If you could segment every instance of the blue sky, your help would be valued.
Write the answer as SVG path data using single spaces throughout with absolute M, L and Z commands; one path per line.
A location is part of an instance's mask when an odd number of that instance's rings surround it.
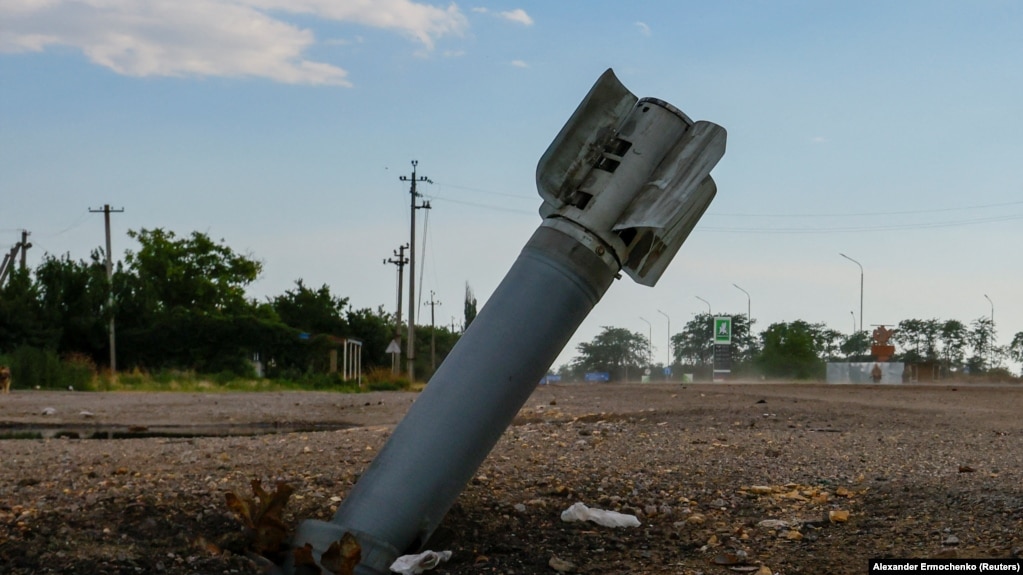
M 408 176 L 413 158 L 433 183 L 421 187 L 434 208 L 419 221 L 424 302 L 436 292 L 438 324 L 460 320 L 466 281 L 484 304 L 539 221 L 534 172 L 539 157 L 600 73 L 611 67 L 631 91 L 669 101 L 694 118 L 716 122 L 729 130 L 728 151 L 714 171 L 718 196 L 656 288 L 617 281 L 558 360 L 569 361 L 576 345 L 609 324 L 652 335 L 656 357 L 667 357 L 668 315 L 673 333 L 710 303 L 714 313 L 746 313 L 748 292 L 756 326 L 801 319 L 848 332 L 859 319 L 859 269 L 840 252 L 864 265 L 864 325 L 893 324 L 907 318 L 974 320 L 994 312 L 1001 344 L 1023 329 L 1019 245 L 1023 229 L 1023 4 L 1007 0 L 950 1 L 522 2 L 445 3 L 337 0 L 3 0 L 0 11 L 0 247 L 6 250 L 30 230 L 32 265 L 46 252 L 84 258 L 103 241 L 102 217 L 87 211 L 108 204 L 126 211 L 113 217 L 115 256 L 133 247 L 126 230 L 162 227 L 183 235 L 199 230 L 263 261 L 266 272 L 249 290 L 253 297 L 277 296 L 301 278 L 310 286 L 326 285 L 358 307 L 395 306 L 395 268 L 381 262 L 408 239 Z

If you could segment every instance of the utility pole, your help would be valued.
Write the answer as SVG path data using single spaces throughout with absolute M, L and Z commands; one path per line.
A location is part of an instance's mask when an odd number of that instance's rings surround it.
M 27 238 L 31 233 L 26 230 L 22 230 L 22 239 L 12 247 L 9 253 L 5 254 L 2 264 L 0 264 L 0 287 L 2 287 L 7 278 L 11 273 L 20 250 L 21 254 L 20 261 L 20 267 L 23 272 L 26 267 L 26 255 L 27 249 L 32 247 L 32 244 L 28 243 Z
M 426 177 L 416 175 L 418 160 L 412 160 L 413 171 L 410 177 L 400 175 L 400 180 L 410 182 L 411 209 L 410 214 L 411 224 L 410 228 L 409 257 L 410 275 L 409 286 L 409 295 L 407 369 L 410 382 L 415 382 L 414 368 L 415 352 L 415 335 L 414 331 L 415 321 L 415 269 L 416 209 L 431 209 L 430 203 L 427 201 L 417 205 L 417 198 L 422 196 L 416 190 L 418 182 L 433 183 Z
M 431 300 L 428 302 L 431 309 L 431 369 L 434 373 L 436 370 L 436 357 L 435 334 L 436 333 L 435 326 L 435 306 L 441 305 L 441 302 L 435 300 L 435 294 L 431 289 Z
M 125 212 L 123 208 L 115 210 L 111 208 L 108 204 L 105 204 L 102 209 L 89 209 L 89 213 L 103 213 L 105 222 L 106 250 L 106 268 L 108 280 L 108 306 L 110 315 L 109 328 L 110 360 L 110 368 L 112 376 L 116 376 L 116 346 L 114 309 L 112 274 L 111 232 L 110 217 L 110 213 L 120 213 Z
M 23 271 L 26 269 L 26 260 L 27 250 L 33 246 L 29 243 L 27 239 L 30 234 L 27 230 L 22 230 L 22 239 L 20 243 L 21 249 L 20 269 Z
M 409 261 L 405 254 L 408 244 L 400 245 L 398 250 L 393 251 L 394 257 L 383 261 L 384 265 L 390 263 L 396 265 L 398 269 L 397 302 L 397 311 L 394 335 L 394 340 L 400 345 L 400 332 L 402 321 L 402 309 L 403 275 L 403 268 Z M 400 353 L 395 355 L 396 361 L 392 362 L 392 373 L 397 374 L 400 368 Z

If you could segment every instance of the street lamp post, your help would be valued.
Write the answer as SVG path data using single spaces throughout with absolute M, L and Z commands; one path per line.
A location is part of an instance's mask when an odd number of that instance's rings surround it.
M 667 332 L 668 336 L 667 355 L 667 359 L 666 366 L 671 366 L 672 361 L 671 346 L 671 340 L 670 317 L 666 313 L 660 310 L 656 310 L 667 319 Z
M 840 256 L 849 260 L 856 264 L 860 269 L 860 323 L 859 325 L 860 331 L 863 331 L 863 302 L 864 280 L 864 274 L 862 265 L 856 260 L 840 252 Z
M 989 345 L 993 349 L 995 342 L 993 341 L 995 333 L 994 312 L 994 307 L 993 302 L 990 297 L 986 294 L 984 294 L 984 298 L 988 300 L 991 307 L 991 315 L 990 313 L 991 321 L 991 341 Z
M 652 362 L 652 325 L 649 321 L 642 317 L 639 317 L 640 320 L 648 324 L 648 364 Z
M 856 319 L 855 312 L 851 310 L 850 313 L 852 317 L 852 325 L 853 329 L 852 331 L 854 335 L 857 333 L 856 326 Z
M 733 286 L 741 291 L 746 295 L 748 304 L 747 311 L 747 350 L 752 358 L 752 344 L 751 309 L 751 299 L 750 295 L 747 291 L 733 282 Z
M 705 303 L 708 305 L 708 312 L 711 316 L 713 314 L 710 302 L 699 296 L 695 296 L 696 298 Z

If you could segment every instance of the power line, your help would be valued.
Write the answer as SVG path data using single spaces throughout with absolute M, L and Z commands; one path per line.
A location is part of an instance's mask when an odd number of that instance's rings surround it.
M 865 212 L 825 213 L 795 214 L 791 213 L 787 214 L 781 213 L 768 214 L 762 213 L 706 213 L 707 217 L 739 217 L 762 218 L 805 218 L 810 217 L 814 218 L 831 217 L 870 217 L 900 215 L 914 215 L 931 213 L 954 212 L 1012 206 L 1023 205 L 1023 201 L 1008 202 L 959 207 L 920 209 L 901 211 Z
M 471 187 L 449 184 L 440 182 L 435 184 L 440 187 L 444 187 L 480 193 L 514 198 L 526 200 L 536 200 L 536 195 L 530 195 L 514 194 L 502 192 L 498 192 Z
M 45 233 L 41 235 L 44 237 L 54 237 L 59 236 L 80 226 L 85 222 L 89 215 L 88 212 L 80 216 L 80 218 L 67 227 L 59 231 L 50 233 Z
M 851 226 L 820 228 L 748 227 L 703 226 L 699 228 L 703 231 L 714 232 L 763 234 L 822 234 L 885 231 L 907 231 L 944 228 L 1002 222 L 1023 219 L 1023 214 L 998 216 L 970 219 L 915 223 L 901 223 L 866 226 Z
M 488 210 L 524 214 L 535 215 L 539 212 L 537 209 L 531 210 L 524 210 L 493 205 L 454 199 L 430 194 L 428 197 L 432 200 L 439 200 Z M 532 199 L 536 201 L 537 197 Z
M 88 219 L 90 213 L 86 212 L 66 227 L 58 231 L 52 232 L 45 231 L 41 232 L 34 232 L 34 234 L 37 238 L 41 237 L 45 238 L 59 236 L 80 226 Z M 21 231 L 21 228 L 0 228 L 0 233 L 5 233 L 15 231 Z
M 427 253 L 427 244 L 429 225 L 429 216 L 431 212 L 428 208 L 424 216 L 422 247 L 422 259 L 420 263 L 419 278 L 420 278 L 419 289 L 419 299 L 417 302 L 417 311 L 420 311 L 422 306 L 422 300 L 425 264 Z M 432 256 L 432 251 L 430 255 Z

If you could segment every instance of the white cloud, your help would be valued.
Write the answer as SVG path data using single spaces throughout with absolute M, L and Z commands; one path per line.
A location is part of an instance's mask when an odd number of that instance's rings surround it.
M 639 30 L 642 35 L 647 37 L 651 36 L 651 29 L 646 23 L 642 22 L 635 22 L 635 25 Z
M 499 16 L 507 20 L 529 26 L 533 25 L 534 21 L 523 9 L 514 9 L 516 10 L 500 12 Z
M 352 39 L 342 38 L 335 38 L 321 41 L 324 45 L 337 46 L 345 46 L 356 45 L 364 43 L 364 38 L 361 36 L 356 36 Z
M 821 136 L 815 136 L 811 138 L 811 142 L 816 144 L 820 144 L 827 143 L 830 141 L 828 138 Z
M 529 66 L 525 61 L 521 60 L 514 60 L 510 63 L 513 67 L 522 68 L 528 68 Z
M 236 0 L 240 3 L 264 10 L 309 14 L 331 20 L 355 23 L 376 28 L 395 30 L 418 40 L 428 49 L 432 49 L 436 38 L 451 34 L 461 34 L 468 26 L 467 20 L 454 3 L 445 9 L 408 0 Z M 205 0 L 209 1 L 226 2 L 231 0 Z
M 284 83 L 350 86 L 346 71 L 330 63 L 307 60 L 303 55 L 316 41 L 312 32 L 273 17 L 275 13 L 289 12 L 395 31 L 418 41 L 426 49 L 432 51 L 436 38 L 462 33 L 468 22 L 453 4 L 445 9 L 403 0 L 6 0 L 0 6 L 0 52 L 33 52 L 56 46 L 69 46 L 80 50 L 93 62 L 127 76 L 202 76 L 261 77 Z

